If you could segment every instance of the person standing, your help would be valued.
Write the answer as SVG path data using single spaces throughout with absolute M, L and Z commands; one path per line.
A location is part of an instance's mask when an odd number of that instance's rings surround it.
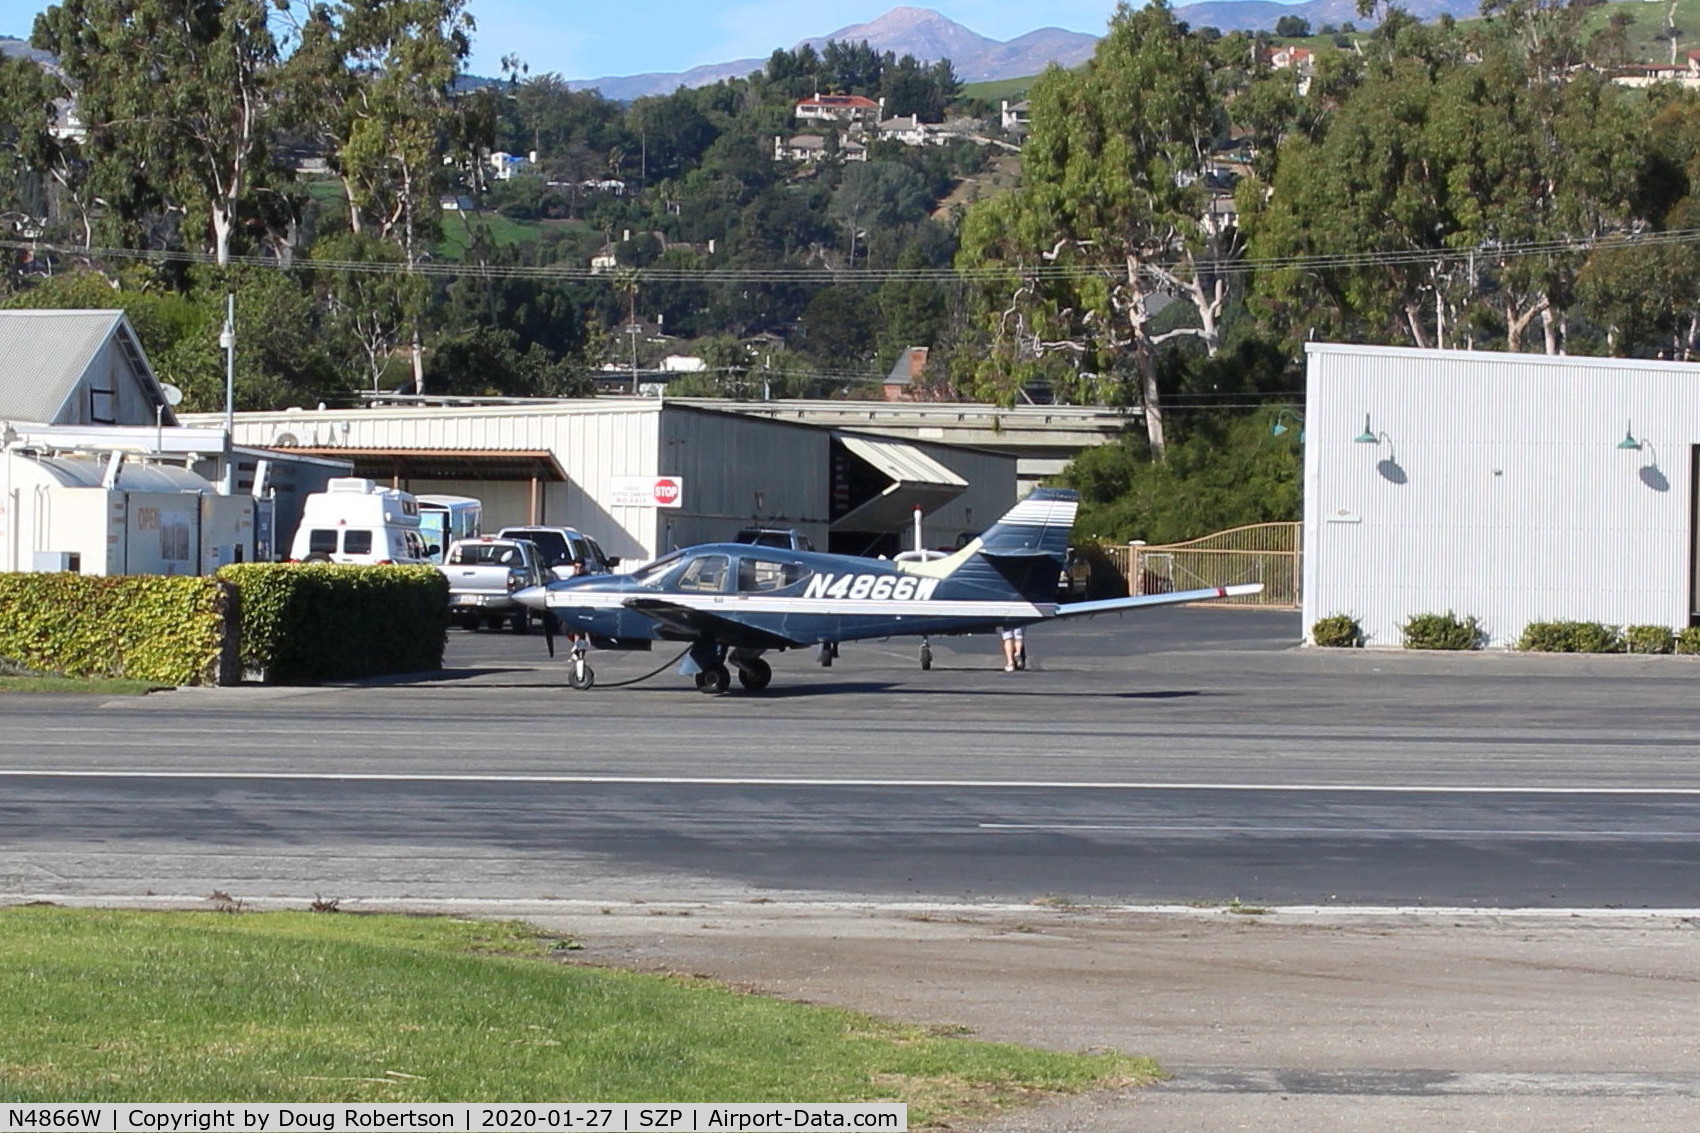
M 1004 626 L 1000 631 L 1005 661 L 1004 672 L 1012 672 L 1026 669 L 1026 656 L 1023 625 Z

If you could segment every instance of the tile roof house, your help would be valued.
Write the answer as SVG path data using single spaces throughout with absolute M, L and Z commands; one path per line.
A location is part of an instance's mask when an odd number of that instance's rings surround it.
M 882 115 L 884 100 L 875 100 L 859 95 L 817 94 L 811 98 L 801 100 L 794 105 L 793 116 L 800 121 L 813 121 L 851 123 L 876 123 Z

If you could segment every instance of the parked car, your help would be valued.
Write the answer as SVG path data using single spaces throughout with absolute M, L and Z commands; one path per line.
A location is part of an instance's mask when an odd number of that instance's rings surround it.
M 814 551 L 813 543 L 798 530 L 790 528 L 775 528 L 747 527 L 738 531 L 732 541 L 738 543 L 794 550 Z
M 1064 564 L 1059 576 L 1057 600 L 1064 602 L 1082 601 L 1087 597 L 1092 572 L 1091 561 L 1077 552 L 1075 548 L 1069 547 L 1066 552 Z
M 595 539 L 571 527 L 526 525 L 503 527 L 496 537 L 529 540 L 542 552 L 544 564 L 553 577 L 563 579 L 585 574 L 608 574 L 620 561 L 619 557 L 606 555 Z
M 530 541 L 487 536 L 451 543 L 440 568 L 449 582 L 449 608 L 451 621 L 469 631 L 485 624 L 495 629 L 506 621 L 517 634 L 528 631 L 533 612 L 512 597 L 519 590 L 547 584 L 550 576 L 539 548 Z

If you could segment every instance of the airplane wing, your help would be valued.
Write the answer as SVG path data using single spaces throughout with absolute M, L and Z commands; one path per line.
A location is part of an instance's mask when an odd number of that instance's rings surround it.
M 1139 596 L 1061 604 L 1057 608 L 1055 617 L 1061 618 L 1116 613 L 1139 608 L 1193 602 L 1218 598 L 1260 593 L 1264 588 L 1261 582 Z
M 622 605 L 653 620 L 658 626 L 682 639 L 706 637 L 735 648 L 766 649 L 794 648 L 803 643 L 745 624 L 738 620 L 708 611 L 657 597 L 633 597 L 625 600 Z

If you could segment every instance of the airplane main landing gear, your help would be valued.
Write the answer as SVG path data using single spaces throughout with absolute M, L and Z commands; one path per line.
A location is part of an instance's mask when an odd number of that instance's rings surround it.
M 718 695 L 728 691 L 731 679 L 730 672 L 724 664 L 717 663 L 698 671 L 695 675 L 696 688 L 705 694 Z
M 768 687 L 772 678 L 772 667 L 761 657 L 753 657 L 743 660 L 737 661 L 739 683 L 747 690 L 754 692 L 760 692 Z
M 933 657 L 929 642 L 927 638 L 923 637 L 921 642 L 919 656 L 920 666 L 923 671 L 929 671 L 932 665 Z

